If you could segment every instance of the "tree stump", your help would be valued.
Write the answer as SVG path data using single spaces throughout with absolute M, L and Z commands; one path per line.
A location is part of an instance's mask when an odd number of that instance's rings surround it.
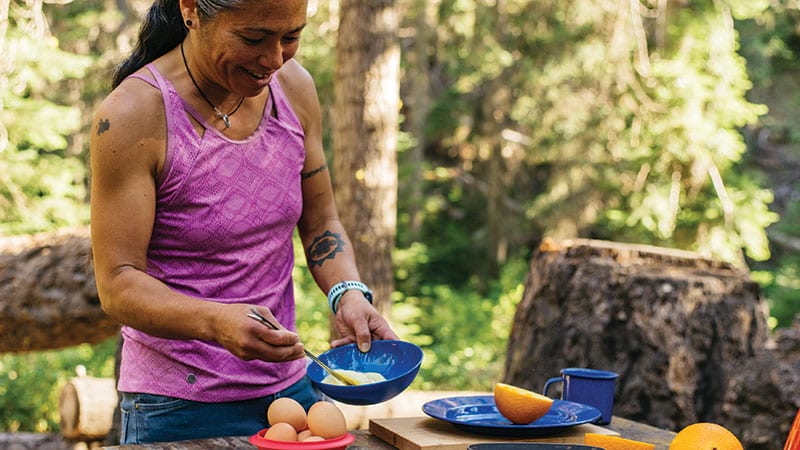
M 96 343 L 116 335 L 120 325 L 107 317 L 100 305 L 90 258 L 91 251 L 88 229 L 70 229 L 57 232 L 38 235 L 0 238 L 0 353 L 10 353 L 63 348 L 84 343 Z
M 545 243 L 533 254 L 522 300 L 518 306 L 509 341 L 505 371 L 505 381 L 540 391 L 547 377 L 556 376 L 561 368 L 574 366 L 612 370 L 620 374 L 616 388 L 615 414 L 676 431 L 688 424 L 705 420 L 721 423 L 722 409 L 733 376 L 768 340 L 767 305 L 760 295 L 760 289 L 745 270 L 688 252 L 654 247 L 575 239 L 558 244 Z
M 111 378 L 98 378 L 87 376 L 80 376 L 72 379 L 62 388 L 59 400 L 60 428 L 63 436 L 70 439 L 88 441 L 102 439 L 110 432 L 118 399 L 115 380 Z

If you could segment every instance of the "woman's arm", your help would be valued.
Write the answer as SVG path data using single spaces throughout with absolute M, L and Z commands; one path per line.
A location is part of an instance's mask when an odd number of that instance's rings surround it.
M 310 270 L 315 280 L 324 293 L 328 293 L 334 285 L 344 280 L 360 281 L 353 247 L 339 219 L 322 144 L 321 110 L 313 78 L 297 63 L 291 59 L 281 68 L 279 80 L 304 128 L 306 157 L 302 174 L 303 212 L 298 227 Z M 387 323 L 366 299 L 363 293 L 357 290 L 350 290 L 344 293 L 338 305 L 336 320 L 341 338 L 331 343 L 335 346 L 356 341 L 362 350 L 367 351 L 371 338 L 386 339 L 398 339 Z

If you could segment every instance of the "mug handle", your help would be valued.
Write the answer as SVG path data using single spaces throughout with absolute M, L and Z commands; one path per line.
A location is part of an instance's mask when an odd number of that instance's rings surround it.
M 564 378 L 560 377 L 554 377 L 547 380 L 543 388 L 543 393 L 546 397 L 549 388 L 551 384 L 558 382 L 562 382 Z

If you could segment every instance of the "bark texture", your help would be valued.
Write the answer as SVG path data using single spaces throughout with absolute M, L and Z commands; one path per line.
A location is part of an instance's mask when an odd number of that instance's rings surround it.
M 0 433 L 0 449 L 17 450 L 83 450 L 97 447 L 88 443 L 71 441 L 56 433 Z
M 87 229 L 70 229 L 48 234 L 0 239 L 0 353 L 9 353 L 57 349 L 85 343 L 96 343 L 118 334 L 119 325 L 107 317 L 100 306 L 90 259 L 90 243 Z
M 396 153 L 398 126 L 400 49 L 397 34 L 399 19 L 395 0 L 342 0 L 340 7 L 340 19 L 337 43 L 337 55 L 333 133 L 334 155 L 333 185 L 339 214 L 352 243 L 362 278 L 375 292 L 375 305 L 388 319 L 391 303 L 391 294 L 394 289 L 392 257 L 396 236 L 397 196 L 397 170 Z
M 771 337 L 767 324 L 768 310 L 759 288 L 745 270 L 687 252 L 661 248 L 584 240 L 544 243 L 532 258 L 523 298 L 517 309 L 508 347 L 505 381 L 541 391 L 545 380 L 566 367 L 591 367 L 619 372 L 614 414 L 676 431 L 694 422 L 711 421 L 729 427 L 749 449 L 781 449 L 787 428 L 800 402 L 798 354 L 800 349 L 799 331 Z
M 755 356 L 737 367 L 733 367 L 721 407 L 720 423 L 728 424 L 732 430 L 736 430 L 746 449 L 751 450 L 782 450 L 793 420 L 800 407 L 800 315 L 795 320 L 792 328 L 777 330 L 764 347 L 757 349 Z

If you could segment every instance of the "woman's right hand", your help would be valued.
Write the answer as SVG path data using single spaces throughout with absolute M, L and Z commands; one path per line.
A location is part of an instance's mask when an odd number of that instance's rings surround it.
M 220 306 L 219 313 L 215 322 L 215 340 L 236 356 L 244 360 L 252 360 L 256 359 L 273 362 L 279 362 L 297 359 L 305 357 L 304 348 L 297 334 L 285 329 L 275 330 L 247 316 L 253 306 L 246 304 L 225 304 Z M 273 323 L 282 327 L 267 307 L 256 307 L 259 313 Z

